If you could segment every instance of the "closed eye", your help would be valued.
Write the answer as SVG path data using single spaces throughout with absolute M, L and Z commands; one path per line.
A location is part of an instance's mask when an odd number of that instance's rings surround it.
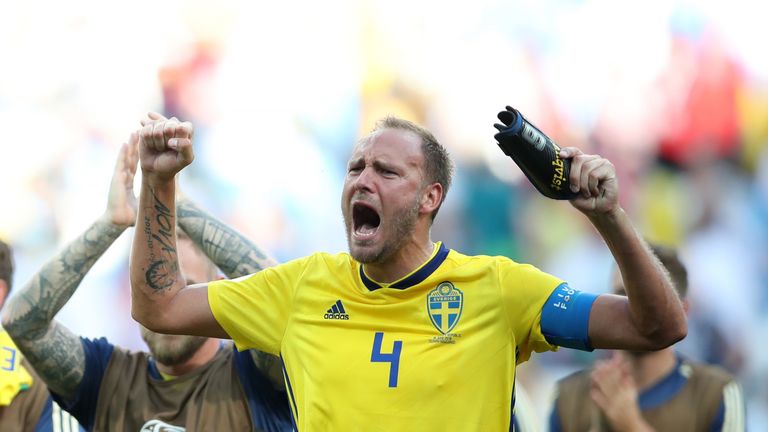
M 389 166 L 379 162 L 374 162 L 374 166 L 377 171 L 378 172 L 382 175 L 386 177 L 392 177 L 397 176 L 400 174 L 398 172 L 394 170 Z

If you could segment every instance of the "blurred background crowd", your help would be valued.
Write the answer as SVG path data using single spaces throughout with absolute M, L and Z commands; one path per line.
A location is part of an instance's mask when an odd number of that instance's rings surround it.
M 690 274 L 690 331 L 680 350 L 694 359 L 719 364 L 738 376 L 745 390 L 750 430 L 768 430 L 768 140 L 768 57 L 764 52 L 766 6 L 745 0 L 632 2 L 600 0 L 477 0 L 470 2 L 383 0 L 343 0 L 275 2 L 205 1 L 62 2 L 34 1 L 7 3 L 0 17 L 0 203 L 0 236 L 16 248 L 16 285 L 24 284 L 44 261 L 89 225 L 103 210 L 116 150 L 149 109 L 195 123 L 196 160 L 180 179 L 185 193 L 283 261 L 321 250 L 332 252 L 347 250 L 338 202 L 347 158 L 354 141 L 386 113 L 423 123 L 446 145 L 458 164 L 455 183 L 433 229 L 433 237 L 464 253 L 500 254 L 533 264 L 584 291 L 607 292 L 612 262 L 607 249 L 585 219 L 566 203 L 543 199 L 497 147 L 493 138 L 495 114 L 509 103 L 562 145 L 576 146 L 611 159 L 618 169 L 624 207 L 648 240 L 679 247 Z M 127 261 L 132 234 L 126 234 L 99 262 L 58 318 L 78 334 L 109 337 L 115 343 L 137 349 L 143 347 L 136 325 L 130 318 Z M 554 380 L 588 364 L 602 354 L 562 351 L 536 356 L 519 371 L 544 425 Z

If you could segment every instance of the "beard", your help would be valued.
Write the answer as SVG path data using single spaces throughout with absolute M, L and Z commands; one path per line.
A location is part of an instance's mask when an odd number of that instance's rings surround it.
M 193 336 L 167 335 L 153 332 L 142 327 L 141 332 L 142 338 L 149 348 L 150 352 L 157 362 L 169 366 L 174 366 L 184 363 L 194 356 L 194 355 L 206 341 L 208 338 Z
M 352 243 L 351 234 L 354 224 L 352 220 L 351 212 L 344 212 L 344 218 L 348 247 L 351 256 L 360 263 L 365 264 L 380 264 L 385 262 L 395 254 L 409 240 L 418 219 L 419 209 L 419 196 L 410 206 L 400 209 L 392 218 L 391 235 L 382 239 L 379 247 L 371 249 L 367 248 L 363 250 L 356 250 Z M 378 229 L 382 229 L 381 224 Z

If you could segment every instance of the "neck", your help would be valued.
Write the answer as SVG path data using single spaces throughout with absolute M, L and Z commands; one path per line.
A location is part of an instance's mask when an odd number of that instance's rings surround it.
M 168 365 L 158 362 L 156 362 L 157 367 L 160 372 L 166 375 L 170 375 L 175 377 L 187 374 L 208 363 L 215 356 L 218 351 L 220 342 L 218 339 L 210 338 L 187 360 L 183 363 L 175 365 Z
M 363 268 L 367 276 L 378 282 L 388 284 L 401 279 L 425 263 L 433 253 L 435 245 L 427 235 L 424 240 L 420 241 L 412 240 L 406 243 L 389 259 L 382 263 L 376 263 L 364 264 Z
M 670 347 L 659 351 L 644 353 L 639 355 L 633 354 L 628 355 L 627 357 L 631 365 L 631 370 L 638 390 L 642 391 L 647 389 L 654 385 L 673 370 L 677 363 L 677 359 L 673 348 Z

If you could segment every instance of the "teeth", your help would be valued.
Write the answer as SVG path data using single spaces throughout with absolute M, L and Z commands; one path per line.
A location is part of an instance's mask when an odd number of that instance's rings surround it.
M 361 238 L 367 238 L 371 237 L 376 234 L 378 228 L 368 223 L 365 223 L 355 229 L 355 235 Z
M 358 228 L 357 231 L 360 235 L 361 234 L 365 235 L 374 233 L 376 230 L 376 228 L 369 224 L 364 224 Z

